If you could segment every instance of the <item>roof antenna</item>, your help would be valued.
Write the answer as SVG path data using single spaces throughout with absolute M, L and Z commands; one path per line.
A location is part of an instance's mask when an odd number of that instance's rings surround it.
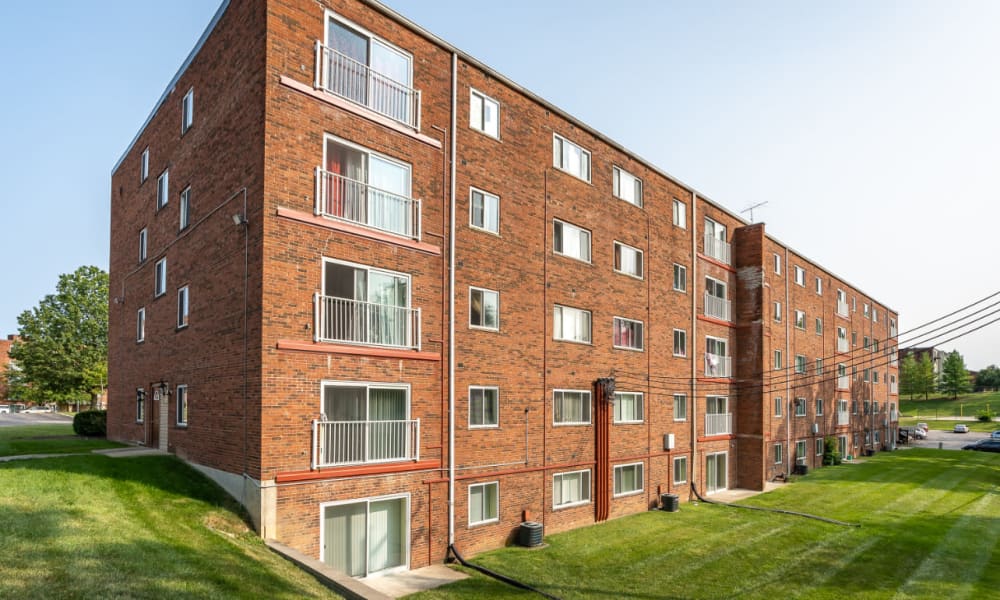
M 749 219 L 751 223 L 754 223 L 753 214 L 753 209 L 758 208 L 765 206 L 769 201 L 764 201 L 753 205 L 741 211 L 740 210 L 741 214 L 745 213 L 749 213 Z

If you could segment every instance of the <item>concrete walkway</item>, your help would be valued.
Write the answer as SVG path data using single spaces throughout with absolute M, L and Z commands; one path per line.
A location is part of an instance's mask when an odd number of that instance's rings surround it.
M 468 575 L 442 564 L 436 564 L 414 570 L 398 572 L 381 576 L 371 577 L 364 580 L 365 584 L 391 598 L 399 598 L 411 594 L 435 588 L 456 581 L 468 578 Z
M 126 458 L 138 456 L 155 455 L 162 455 L 166 457 L 167 453 L 158 449 L 141 446 L 128 446 L 130 447 L 93 450 L 91 453 L 103 455 L 113 458 Z
M 766 482 L 763 491 L 744 489 L 731 489 L 705 496 L 707 500 L 729 503 L 738 501 L 763 493 L 772 491 L 786 485 L 786 483 L 780 482 Z

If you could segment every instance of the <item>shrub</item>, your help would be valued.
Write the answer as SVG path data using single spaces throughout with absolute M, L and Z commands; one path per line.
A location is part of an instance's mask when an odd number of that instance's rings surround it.
M 979 421 L 984 422 L 990 422 L 995 414 L 987 409 L 984 409 L 978 413 L 977 417 Z
M 837 441 L 835 437 L 829 436 L 824 439 L 823 466 L 838 465 L 842 464 L 842 458 L 837 448 Z
M 89 410 L 77 413 L 74 418 L 73 425 L 74 432 L 78 435 L 92 437 L 106 437 L 106 430 L 107 410 Z

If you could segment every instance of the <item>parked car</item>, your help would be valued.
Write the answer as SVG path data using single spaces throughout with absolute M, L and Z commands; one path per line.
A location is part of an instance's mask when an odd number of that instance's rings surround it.
M 927 435 L 927 430 L 919 427 L 913 427 L 911 435 L 916 439 L 926 439 Z
M 994 440 L 1000 440 L 1000 430 L 996 430 L 991 433 L 990 438 Z
M 23 413 L 29 414 L 38 413 L 49 413 L 53 412 L 53 407 L 44 405 L 40 405 L 38 406 L 34 406 L 21 411 Z
M 954 426 L 953 431 L 955 433 L 968 433 L 969 429 L 967 425 L 959 423 Z
M 0 404 L 0 414 L 8 414 L 12 411 L 10 411 L 10 406 L 6 404 Z
M 1000 453 L 1000 440 L 990 439 L 983 439 L 974 443 L 963 446 L 962 450 L 969 450 Z
M 917 422 L 916 427 L 925 431 L 925 433 L 928 429 L 928 424 L 925 422 Z

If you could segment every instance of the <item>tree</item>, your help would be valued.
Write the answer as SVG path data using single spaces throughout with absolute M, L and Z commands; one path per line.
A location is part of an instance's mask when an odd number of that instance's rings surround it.
M 108 304 L 108 274 L 95 266 L 84 266 L 69 274 L 60 275 L 55 294 L 48 294 L 35 308 L 23 312 L 18 318 L 20 338 L 11 346 L 12 367 L 9 371 L 11 386 L 22 399 L 38 402 L 77 402 L 88 399 L 92 406 L 98 395 L 104 388 L 107 375 Z
M 914 395 L 920 392 L 920 372 L 918 363 L 912 354 L 907 354 L 903 359 L 900 366 L 900 393 L 904 395 L 909 394 L 912 401 Z
M 924 353 L 918 365 L 917 390 L 918 394 L 923 393 L 925 401 L 928 398 L 930 393 L 936 390 L 937 386 L 937 377 L 934 372 L 934 366 L 929 353 Z
M 943 363 L 942 368 L 941 380 L 939 386 L 940 391 L 951 396 L 954 400 L 960 394 L 971 391 L 971 386 L 968 374 L 962 357 L 956 350 L 947 355 Z
M 1000 389 L 1000 369 L 995 365 L 990 365 L 979 371 L 976 378 L 976 388 L 984 391 L 990 389 L 995 390 Z

